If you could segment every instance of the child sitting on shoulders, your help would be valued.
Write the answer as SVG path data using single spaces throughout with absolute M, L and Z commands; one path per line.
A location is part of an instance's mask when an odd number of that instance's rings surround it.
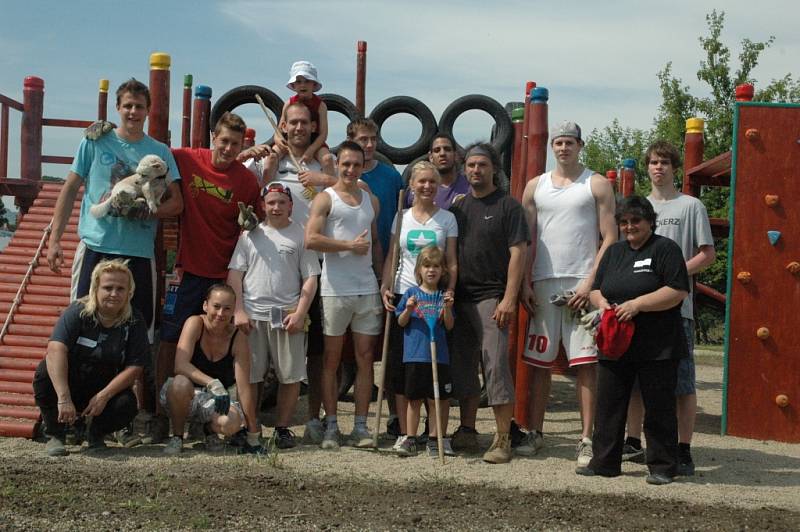
M 312 134 L 312 142 L 298 162 L 302 165 L 316 159 L 321 166 L 324 173 L 335 176 L 335 159 L 329 150 L 326 143 L 328 132 L 327 106 L 321 98 L 314 93 L 321 89 L 322 85 L 317 78 L 317 69 L 313 64 L 307 61 L 296 61 L 291 67 L 289 80 L 286 87 L 297 93 L 284 103 L 280 119 L 280 124 L 285 124 L 286 110 L 289 105 L 299 102 L 304 104 L 310 109 L 312 122 L 316 124 L 316 130 Z M 277 138 L 275 143 L 282 144 Z
M 439 247 L 430 246 L 423 249 L 418 256 L 414 272 L 419 286 L 412 286 L 403 295 L 395 311 L 398 317 L 398 323 L 404 330 L 403 368 L 405 385 L 403 394 L 408 398 L 407 421 L 407 435 L 400 445 L 397 453 L 402 456 L 414 456 L 417 452 L 416 436 L 420 419 L 420 411 L 423 400 L 427 400 L 429 412 L 436 412 L 435 402 L 430 331 L 424 316 L 431 312 L 436 312 L 437 318 L 434 337 L 437 354 L 437 372 L 440 403 L 439 415 L 443 436 L 446 432 L 449 410 L 449 399 L 452 389 L 449 368 L 449 356 L 444 328 L 451 330 L 454 323 L 452 308 L 454 299 L 450 296 L 443 296 L 439 285 L 447 281 L 446 257 Z M 430 424 L 430 434 L 428 442 L 429 455 L 438 455 L 437 436 L 439 428 L 435 422 Z M 454 455 L 449 440 L 443 438 L 443 452 L 450 456 Z M 441 309 L 435 302 L 435 298 L 441 298 Z

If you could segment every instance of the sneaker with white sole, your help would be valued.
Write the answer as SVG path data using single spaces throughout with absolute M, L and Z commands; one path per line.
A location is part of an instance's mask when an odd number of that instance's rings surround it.
M 515 454 L 526 457 L 535 456 L 544 446 L 543 433 L 533 430 L 526 433 L 522 440 L 514 449 Z
M 163 450 L 164 454 L 171 455 L 176 455 L 182 452 L 183 443 L 183 439 L 178 436 L 171 436 L 168 440 Z
M 353 429 L 348 438 L 349 444 L 354 447 L 359 448 L 374 448 L 375 446 L 373 436 L 366 427 L 355 426 Z
M 341 435 L 338 429 L 332 430 L 326 430 L 320 445 L 323 450 L 339 450 L 340 445 L 340 441 Z
M 46 451 L 47 455 L 51 457 L 55 457 L 66 456 L 68 452 L 65 446 L 65 440 L 64 436 L 51 436 L 49 440 L 46 445 Z
M 406 437 L 401 444 L 397 452 L 398 456 L 405 457 L 415 456 L 417 453 L 417 446 L 415 437 Z
M 314 418 L 305 423 L 305 431 L 301 442 L 305 444 L 320 445 L 322 443 L 325 431 L 325 425 L 321 420 Z
M 645 463 L 645 450 L 641 447 L 637 448 L 628 443 L 623 444 L 622 458 L 622 462 L 627 461 L 635 463 Z
M 126 448 L 131 448 L 142 443 L 142 438 L 134 432 L 132 425 L 131 425 L 113 433 L 114 437 L 120 445 Z
M 593 456 L 592 446 L 592 442 L 590 438 L 584 437 L 579 442 L 576 449 L 577 462 L 578 466 L 588 466 Z
M 438 457 L 438 439 L 435 437 L 429 439 L 427 443 L 428 455 L 434 457 Z M 452 447 L 450 438 L 443 438 L 442 442 L 443 450 L 443 454 L 450 457 L 457 456 L 455 452 Z

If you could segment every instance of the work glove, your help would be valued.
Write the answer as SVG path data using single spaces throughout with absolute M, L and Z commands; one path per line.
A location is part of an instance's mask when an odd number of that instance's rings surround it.
M 214 379 L 206 385 L 206 390 L 212 394 L 214 401 L 214 410 L 221 415 L 227 415 L 230 407 L 230 396 L 227 390 L 220 381 L 219 379 Z
M 585 313 L 580 319 L 582 327 L 588 331 L 594 336 L 596 333 L 601 320 L 602 312 L 599 310 L 595 310 Z
M 258 220 L 254 212 L 253 206 L 244 204 L 243 202 L 238 202 L 239 213 L 238 218 L 238 223 L 243 230 L 249 231 L 254 229 L 258 224 Z
M 561 293 L 554 294 L 549 298 L 550 303 L 556 306 L 563 306 L 567 304 L 571 298 L 575 296 L 575 292 L 572 290 L 566 290 Z
M 84 137 L 89 140 L 96 140 L 117 127 L 115 123 L 103 120 L 99 120 L 94 122 L 84 130 Z

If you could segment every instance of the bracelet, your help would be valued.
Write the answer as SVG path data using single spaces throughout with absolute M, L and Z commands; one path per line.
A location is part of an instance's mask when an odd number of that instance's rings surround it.
M 60 401 L 57 402 L 57 405 L 61 405 L 70 403 L 72 402 L 71 398 L 70 400 Z

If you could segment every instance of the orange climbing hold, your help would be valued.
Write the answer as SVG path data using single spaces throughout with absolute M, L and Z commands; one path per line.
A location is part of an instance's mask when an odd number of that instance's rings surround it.
M 778 205 L 779 203 L 779 195 L 768 194 L 766 195 L 765 196 L 765 201 L 766 205 L 770 207 L 774 207 Z
M 793 261 L 786 265 L 786 270 L 790 272 L 791 274 L 796 275 L 800 274 L 800 262 L 794 261 Z
M 737 274 L 737 280 L 738 280 L 743 284 L 748 284 L 751 282 L 752 278 L 751 272 L 743 271 Z
M 760 327 L 757 331 L 757 337 L 762 340 L 767 340 L 770 336 L 770 332 L 768 328 L 766 327 Z
M 784 394 L 780 394 L 776 396 L 775 401 L 777 405 L 781 408 L 785 408 L 789 405 L 789 401 L 788 397 Z
M 745 133 L 745 137 L 749 140 L 754 140 L 758 139 L 760 135 L 759 130 L 754 128 L 749 128 L 751 129 L 747 129 Z

